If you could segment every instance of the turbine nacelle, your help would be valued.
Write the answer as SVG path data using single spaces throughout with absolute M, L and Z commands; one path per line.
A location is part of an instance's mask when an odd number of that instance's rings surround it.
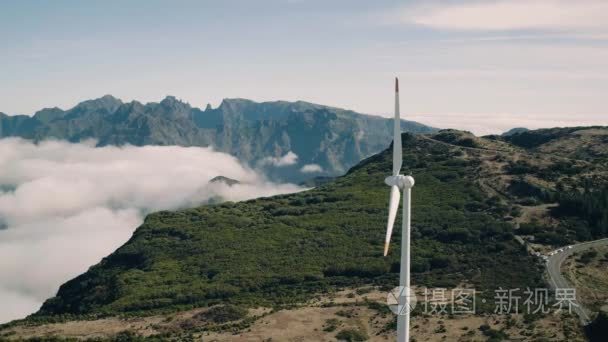
M 395 175 L 397 176 L 390 176 L 385 178 L 385 184 L 392 187 L 392 186 L 396 186 L 401 190 L 406 189 L 410 189 L 414 186 L 415 182 L 413 177 L 409 176 L 399 175 Z

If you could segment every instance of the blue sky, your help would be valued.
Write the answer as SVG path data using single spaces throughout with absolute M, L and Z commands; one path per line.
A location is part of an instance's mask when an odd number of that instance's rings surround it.
M 0 111 L 9 114 L 31 114 L 44 107 L 68 108 L 85 99 L 111 94 L 125 100 L 158 101 L 170 93 L 196 106 L 216 105 L 225 97 L 242 97 L 259 101 L 280 100 L 303 100 L 342 107 L 373 114 L 389 115 L 392 107 L 392 76 L 400 76 L 403 116 L 436 126 L 468 129 L 481 134 L 499 132 L 514 126 L 541 127 L 608 123 L 608 2 L 599 0 L 401 1 L 316 0 L 204 1 L 51 1 L 5 0 L 0 3 Z

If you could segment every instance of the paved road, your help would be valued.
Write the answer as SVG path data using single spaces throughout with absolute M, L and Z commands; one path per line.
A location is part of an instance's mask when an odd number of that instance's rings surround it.
M 572 245 L 571 249 L 563 248 L 563 251 L 550 256 L 547 262 L 547 269 L 550 280 L 550 284 L 553 289 L 558 288 L 571 288 L 573 287 L 565 278 L 561 273 L 561 266 L 565 259 L 574 253 L 583 251 L 590 248 L 608 245 L 608 238 Z M 572 308 L 580 319 L 582 324 L 585 325 L 591 322 L 591 318 L 588 310 L 586 310 L 577 300 L 576 304 L 579 305 Z

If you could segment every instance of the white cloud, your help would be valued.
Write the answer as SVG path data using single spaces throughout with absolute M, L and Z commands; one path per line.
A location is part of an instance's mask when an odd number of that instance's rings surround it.
M 520 30 L 529 29 L 552 30 L 608 30 L 608 2 L 600 0 L 502 0 L 500 1 L 468 2 L 455 5 L 430 6 L 407 8 L 401 19 L 407 22 L 439 29 L 472 30 Z
M 355 138 L 358 142 L 359 141 L 363 139 L 365 135 L 365 132 L 362 130 L 360 130 L 356 133 Z
M 262 158 L 261 164 L 264 165 L 272 165 L 276 167 L 281 167 L 293 165 L 297 163 L 298 157 L 294 152 L 290 151 L 289 152 L 284 155 L 285 156 L 277 157 L 267 157 L 263 159 Z
M 0 231 L 0 301 L 0 323 L 22 317 L 36 310 L 45 299 L 54 295 L 60 284 L 83 272 L 126 241 L 148 212 L 159 210 L 195 206 L 217 196 L 230 200 L 239 200 L 302 190 L 295 185 L 270 183 L 253 171 L 241 165 L 234 157 L 205 148 L 164 146 L 94 148 L 90 145 L 51 141 L 36 145 L 20 139 L 1 139 L 0 144 L 0 219 L 7 227 Z M 219 175 L 239 180 L 240 184 L 230 186 L 220 183 L 207 183 L 210 179 Z
M 593 119 L 593 116 L 583 114 L 569 115 L 547 115 L 539 114 L 535 115 L 504 113 L 473 114 L 469 113 L 447 113 L 445 114 L 418 114 L 411 116 L 411 119 L 436 127 L 445 128 L 452 128 L 470 131 L 479 136 L 491 134 L 500 134 L 514 127 L 525 127 L 531 129 L 558 127 L 589 126 L 596 125 L 608 125 L 608 120 Z
M 317 164 L 306 164 L 299 170 L 303 173 L 313 173 L 322 172 L 323 170 L 321 166 Z

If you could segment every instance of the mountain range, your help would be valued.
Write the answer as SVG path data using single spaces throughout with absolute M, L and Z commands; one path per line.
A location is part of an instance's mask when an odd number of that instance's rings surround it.
M 271 179 L 298 182 L 315 177 L 340 175 L 364 158 L 380 151 L 390 143 L 392 120 L 382 117 L 360 114 L 352 111 L 305 102 L 288 102 L 282 101 L 258 103 L 244 99 L 224 99 L 216 109 L 209 105 L 203 110 L 196 108 L 169 95 L 158 103 L 123 102 L 113 96 L 107 95 L 97 99 L 85 101 L 68 110 L 53 108 L 42 109 L 32 116 L 0 114 L 0 137 L 20 137 L 37 141 L 52 138 L 78 142 L 88 139 L 96 139 L 99 146 L 131 144 L 136 146 L 151 145 L 210 146 L 219 151 L 229 153 L 253 168 L 260 169 Z M 407 132 L 426 133 L 437 131 L 433 128 L 412 121 L 402 121 L 402 129 Z

